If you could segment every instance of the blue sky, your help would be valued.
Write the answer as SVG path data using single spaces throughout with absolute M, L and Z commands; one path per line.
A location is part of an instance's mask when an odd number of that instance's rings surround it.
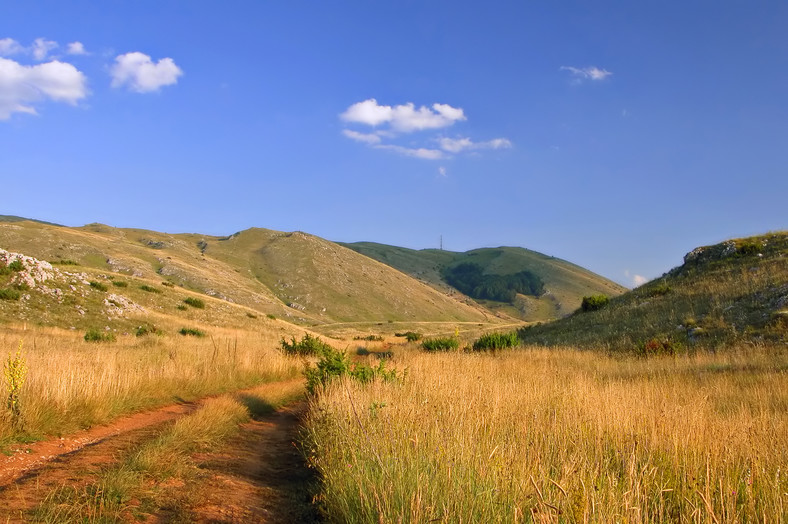
M 100 222 L 115 226 L 223 235 L 254 226 L 282 230 L 300 230 L 338 241 L 374 241 L 415 248 L 437 247 L 442 234 L 445 249 L 459 250 L 502 245 L 521 246 L 564 258 L 629 286 L 657 276 L 679 264 L 684 253 L 697 246 L 788 227 L 788 5 L 784 2 L 523 2 L 400 1 L 392 2 L 141 1 L 91 2 L 4 2 L 0 9 L 0 173 L 4 195 L 0 212 L 73 225 Z

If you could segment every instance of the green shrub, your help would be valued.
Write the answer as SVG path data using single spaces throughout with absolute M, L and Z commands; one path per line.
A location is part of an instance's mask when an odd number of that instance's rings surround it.
M 183 300 L 184 303 L 197 309 L 204 309 L 205 305 L 204 301 L 198 298 L 192 297 L 188 297 Z
M 459 340 L 454 337 L 437 337 L 435 338 L 429 338 L 422 341 L 422 348 L 427 351 L 447 351 L 459 349 Z
M 254 314 L 249 312 L 246 312 L 246 316 L 251 319 L 256 319 L 258 318 L 257 315 Z
M 519 338 L 516 332 L 512 332 L 508 333 L 491 333 L 483 335 L 473 343 L 472 348 L 475 351 L 496 350 L 515 347 L 519 346 L 520 342 Z
M 277 317 L 275 315 L 271 314 L 267 314 L 266 317 L 271 320 L 276 320 Z
M 189 308 L 184 304 L 178 304 L 176 307 L 176 309 L 183 311 L 187 310 Z
M 144 324 L 137 327 L 134 334 L 138 337 L 145 336 L 150 334 L 161 335 L 164 333 L 154 325 L 150 324 Z
M 329 347 L 322 354 L 315 367 L 309 367 L 303 372 L 307 382 L 306 387 L 308 394 L 314 394 L 336 378 L 348 376 L 364 384 L 371 382 L 377 378 L 387 381 L 396 380 L 398 376 L 396 370 L 387 370 L 382 359 L 377 366 L 373 367 L 360 363 L 351 363 L 346 353 Z
M 111 332 L 103 331 L 95 328 L 91 328 L 85 333 L 84 340 L 88 342 L 111 342 L 115 341 L 115 335 Z
M 206 333 L 205 332 L 195 328 L 188 328 L 184 327 L 179 330 L 179 334 L 186 336 L 205 337 Z
M 400 337 L 405 337 L 408 342 L 414 342 L 419 340 L 422 338 L 422 334 L 420 333 L 415 332 L 411 331 L 406 331 L 408 332 L 400 333 L 395 333 L 395 336 Z
M 288 343 L 283 337 L 280 342 L 283 352 L 289 355 L 309 356 L 320 355 L 332 350 L 331 346 L 324 342 L 318 337 L 314 337 L 307 333 L 303 337 L 300 341 L 296 341 L 295 337 L 291 337 L 291 342 Z
M 156 293 L 163 293 L 160 289 L 144 284 L 140 286 L 140 289 L 147 292 Z
M 742 256 L 749 256 L 756 255 L 762 251 L 763 247 L 762 243 L 755 241 L 749 240 L 743 242 L 738 246 L 736 250 L 736 254 Z
M 95 281 L 90 281 L 89 283 L 90 287 L 102 292 L 106 292 L 108 290 L 107 286 L 99 282 Z
M 117 287 L 124 288 L 128 287 L 128 282 L 124 281 L 113 281 L 112 284 Z
M 382 336 L 376 335 L 369 335 L 367 336 L 357 336 L 353 337 L 353 340 L 376 341 L 382 341 L 384 340 Z
M 0 263 L 0 276 L 5 275 L 7 275 L 11 273 L 11 271 L 5 263 L 1 262 Z
M 596 295 L 587 296 L 583 297 L 581 306 L 581 310 L 585 312 L 590 311 L 594 311 L 599 310 L 603 308 L 609 304 L 609 298 L 605 295 L 600 294 Z
M 69 259 L 60 259 L 62 260 L 50 262 L 54 265 L 75 265 L 73 266 L 79 265 L 79 263 L 73 260 Z
M 171 282 L 167 281 L 162 281 L 161 284 L 162 285 L 166 287 L 173 287 L 176 285 Z
M 21 260 L 16 259 L 18 260 L 15 260 L 7 266 L 12 272 L 19 272 L 23 270 L 24 270 L 24 266 Z
M 662 281 L 661 282 L 654 284 L 648 288 L 646 292 L 648 297 L 652 298 L 665 295 L 671 291 L 670 286 L 666 282 Z
M 0 289 L 0 300 L 4 300 L 15 301 L 20 299 L 21 295 L 20 291 L 14 289 L 8 288 Z

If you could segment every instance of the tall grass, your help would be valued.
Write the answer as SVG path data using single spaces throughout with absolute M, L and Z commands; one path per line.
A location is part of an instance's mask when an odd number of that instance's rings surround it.
M 213 329 L 211 338 L 182 337 L 175 335 L 153 337 L 119 336 L 116 341 L 97 345 L 85 342 L 78 332 L 42 328 L 32 331 L 6 331 L 0 335 L 0 348 L 15 348 L 24 339 L 23 356 L 30 371 L 20 394 L 22 432 L 0 408 L 0 442 L 20 437 L 64 434 L 82 428 L 105 422 L 118 415 L 175 401 L 234 390 L 265 382 L 297 377 L 302 369 L 300 363 L 288 359 L 275 349 L 278 343 L 278 333 L 260 333 Z
M 311 463 L 317 468 L 324 482 L 321 500 L 329 520 L 345 522 L 519 522 L 705 522 L 780 521 L 788 512 L 788 381 L 786 352 L 742 351 L 727 355 L 697 355 L 692 357 L 615 360 L 593 352 L 530 350 L 493 356 L 480 354 L 409 355 L 404 362 L 411 371 L 403 385 L 374 383 L 364 387 L 351 382 L 335 385 L 314 399 L 307 423 L 306 439 Z

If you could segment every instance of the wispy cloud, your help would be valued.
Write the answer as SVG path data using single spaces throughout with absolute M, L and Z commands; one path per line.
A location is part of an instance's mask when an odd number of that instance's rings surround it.
M 34 40 L 31 50 L 33 56 L 35 60 L 42 61 L 46 59 L 50 51 L 55 49 L 59 46 L 56 42 L 42 38 L 38 38 Z
M 373 133 L 371 134 L 362 133 L 348 129 L 344 129 L 342 132 L 345 136 L 359 142 L 370 144 L 377 144 L 381 142 L 381 137 L 378 135 Z
M 467 150 L 492 149 L 501 149 L 513 147 L 511 143 L 507 138 L 497 138 L 492 140 L 481 142 L 474 142 L 469 138 L 449 138 L 443 137 L 437 140 L 441 148 L 445 151 L 452 153 L 458 153 Z
M 68 44 L 66 50 L 67 54 L 72 55 L 84 55 L 88 54 L 83 44 L 79 41 L 75 41 Z
M 161 87 L 176 84 L 183 72 L 171 58 L 163 58 L 154 63 L 149 55 L 138 52 L 131 52 L 115 57 L 115 63 L 110 70 L 112 78 L 112 87 L 126 87 L 130 90 L 140 93 L 157 92 Z
M 561 66 L 559 70 L 568 71 L 577 82 L 580 82 L 585 80 L 596 81 L 601 81 L 613 74 L 612 72 L 592 66 L 580 68 L 569 66 Z
M 438 174 L 442 177 L 447 177 L 447 170 L 444 166 L 440 166 L 438 169 Z
M 37 114 L 34 104 L 44 100 L 63 102 L 73 105 L 88 95 L 87 80 L 84 74 L 71 64 L 57 61 L 28 66 L 6 58 L 0 58 L 0 120 L 6 120 L 15 112 Z
M 386 150 L 395 152 L 405 156 L 430 160 L 436 160 L 444 158 L 444 153 L 441 151 L 436 149 L 422 148 L 412 148 L 390 144 L 379 144 L 372 146 L 377 149 Z
M 6 57 L 15 55 L 24 52 L 25 48 L 13 39 L 9 38 L 0 39 L 0 56 L 4 56 Z

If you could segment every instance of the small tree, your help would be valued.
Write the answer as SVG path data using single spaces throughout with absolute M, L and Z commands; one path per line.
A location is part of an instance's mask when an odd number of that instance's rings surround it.
M 598 295 L 594 295 L 583 297 L 581 307 L 582 311 L 586 312 L 599 310 L 608 305 L 610 299 L 605 295 L 600 294 Z

